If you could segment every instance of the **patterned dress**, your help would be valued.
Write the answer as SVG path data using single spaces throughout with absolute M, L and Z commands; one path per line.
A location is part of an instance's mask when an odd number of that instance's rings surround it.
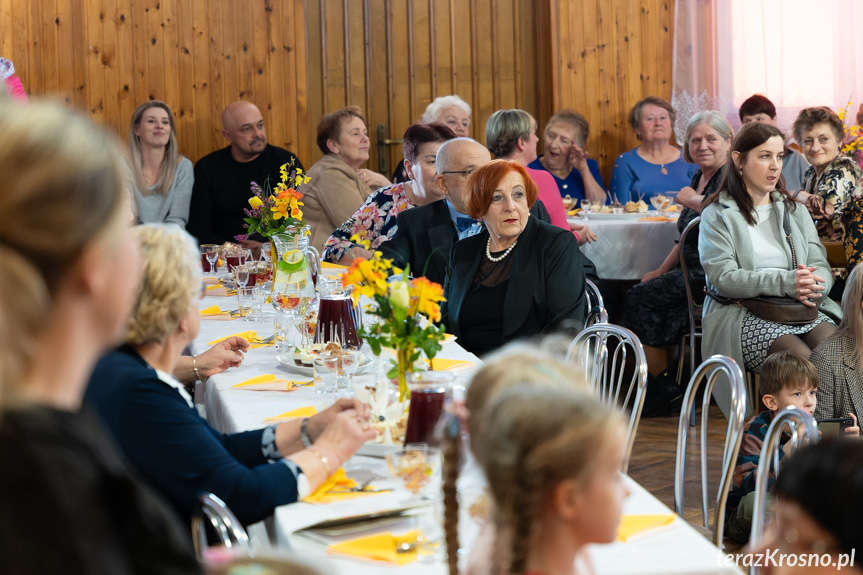
M 403 211 L 415 207 L 406 194 L 403 182 L 386 187 L 381 188 L 371 194 L 355 213 L 337 229 L 333 233 L 324 245 L 322 257 L 324 261 L 336 263 L 346 254 L 349 249 L 357 245 L 349 239 L 356 234 L 371 242 L 371 248 L 375 249 L 383 243 L 393 237 L 397 231 L 397 215 Z
M 804 177 L 803 190 L 811 194 L 815 194 L 834 207 L 834 215 L 829 219 L 816 220 L 816 229 L 821 240 L 826 241 L 843 241 L 846 256 L 849 263 L 848 272 L 863 259 L 863 186 L 863 173 L 855 161 L 845 155 L 839 155 L 824 171 L 819 178 L 816 175 L 814 166 L 810 166 Z
M 655 347 L 666 347 L 679 343 L 681 335 L 687 331 L 689 326 L 688 308 L 682 269 L 678 267 L 671 271 L 644 283 L 637 284 L 630 289 L 625 300 L 620 324 L 634 332 L 643 344 Z M 705 273 L 699 261 L 698 242 L 698 234 L 696 230 L 689 234 L 684 250 L 689 277 L 694 293 L 701 294 L 705 283 Z M 707 196 L 716 191 L 721 183 L 725 168 L 721 167 L 706 185 L 702 195 Z M 678 229 L 681 233 L 685 228 L 699 213 L 687 208 L 682 211 L 678 221 Z M 699 169 L 692 178 L 691 187 L 698 188 L 702 173 Z

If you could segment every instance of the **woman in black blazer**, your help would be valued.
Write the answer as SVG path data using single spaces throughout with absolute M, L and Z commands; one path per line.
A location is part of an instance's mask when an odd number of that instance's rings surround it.
M 443 307 L 443 320 L 450 332 L 459 337 L 460 344 L 473 353 L 484 354 L 510 341 L 551 331 L 564 330 L 575 333 L 583 327 L 586 315 L 585 282 L 582 257 L 575 237 L 567 231 L 538 221 L 529 215 L 529 210 L 536 200 L 538 189 L 523 167 L 508 160 L 495 160 L 479 168 L 470 176 L 469 216 L 483 221 L 483 232 L 456 243 L 451 250 L 445 287 L 446 302 Z

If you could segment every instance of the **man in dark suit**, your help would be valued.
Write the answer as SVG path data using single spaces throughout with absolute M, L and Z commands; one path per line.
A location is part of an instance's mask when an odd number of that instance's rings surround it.
M 398 230 L 394 237 L 379 247 L 385 258 L 390 258 L 397 267 L 403 268 L 409 264 L 412 276 L 423 276 L 443 286 L 451 247 L 456 242 L 479 233 L 482 229 L 482 223 L 467 217 L 468 177 L 479 167 L 492 160 L 488 149 L 470 138 L 457 138 L 446 142 L 439 148 L 436 159 L 436 185 L 445 198 L 436 202 L 401 212 L 398 216 L 397 223 Z M 532 216 L 550 224 L 550 216 L 540 200 L 531 209 Z M 585 276 L 595 281 L 596 276 L 595 265 L 585 256 Z

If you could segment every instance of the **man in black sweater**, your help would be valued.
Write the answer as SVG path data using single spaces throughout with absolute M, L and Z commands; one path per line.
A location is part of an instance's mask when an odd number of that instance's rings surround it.
M 227 106 L 222 114 L 223 129 L 222 134 L 229 143 L 228 147 L 214 152 L 200 159 L 194 169 L 194 183 L 187 229 L 201 243 L 221 244 L 228 241 L 236 242 L 235 237 L 246 233 L 244 226 L 244 209 L 249 207 L 248 200 L 251 196 L 251 182 L 255 181 L 266 189 L 265 183 L 268 176 L 272 188 L 280 181 L 280 166 L 287 163 L 289 172 L 294 168 L 302 169 L 302 165 L 294 154 L 284 149 L 268 144 L 262 115 L 258 107 L 249 102 L 237 101 Z M 260 249 L 262 237 L 256 236 L 240 243 L 245 247 L 255 250 Z

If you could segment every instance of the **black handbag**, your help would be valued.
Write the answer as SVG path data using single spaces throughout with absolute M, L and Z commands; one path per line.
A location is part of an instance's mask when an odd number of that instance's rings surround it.
M 818 308 L 805 305 L 798 300 L 787 296 L 762 296 L 751 298 L 732 299 L 720 295 L 705 287 L 705 294 L 721 304 L 726 305 L 736 304 L 746 309 L 761 319 L 775 323 L 790 325 L 802 325 L 811 323 L 818 318 Z M 792 270 L 797 270 L 797 259 L 791 236 L 789 212 L 785 211 L 783 225 L 786 239 L 790 247 L 792 256 Z

